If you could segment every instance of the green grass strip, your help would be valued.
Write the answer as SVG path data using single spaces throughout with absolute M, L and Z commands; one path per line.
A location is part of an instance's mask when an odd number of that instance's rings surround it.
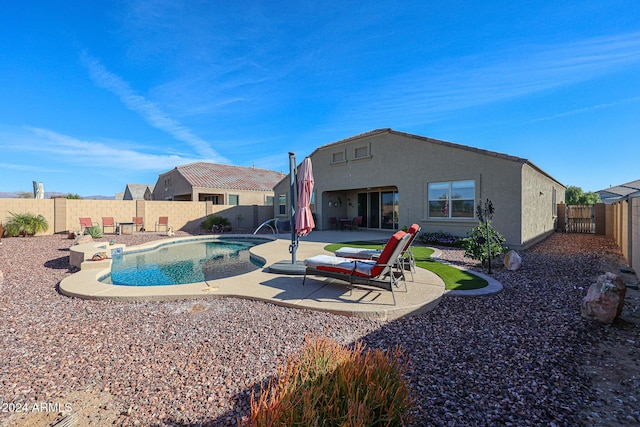
M 434 251 L 432 248 L 420 246 L 412 246 L 412 251 L 418 267 L 426 269 L 436 274 L 444 281 L 446 290 L 469 290 L 483 288 L 489 284 L 486 280 L 467 271 L 463 271 L 457 268 L 441 263 L 430 258 Z M 327 245 L 324 249 L 333 252 L 345 246 L 372 249 L 381 249 L 384 245 L 363 241 L 354 241 L 352 242 L 338 243 Z

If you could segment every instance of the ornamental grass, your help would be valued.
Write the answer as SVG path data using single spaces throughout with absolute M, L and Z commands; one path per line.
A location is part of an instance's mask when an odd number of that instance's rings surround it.
M 259 397 L 252 393 L 250 414 L 243 425 L 267 427 L 274 426 L 338 426 L 353 427 L 376 426 L 403 426 L 408 424 L 413 400 L 410 396 L 410 389 L 403 376 L 409 366 L 400 347 L 387 351 L 365 349 L 364 343 L 358 342 L 351 349 L 328 338 L 312 338 L 307 340 L 297 355 L 290 357 L 285 365 L 279 367 L 276 377 L 272 378 L 266 388 L 262 388 Z

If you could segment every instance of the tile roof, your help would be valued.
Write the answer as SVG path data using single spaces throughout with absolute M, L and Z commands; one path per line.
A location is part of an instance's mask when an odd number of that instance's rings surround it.
M 127 184 L 127 188 L 128 188 L 133 200 L 139 200 L 144 199 L 144 196 L 147 189 L 148 188 L 150 192 L 153 192 L 155 184 Z
M 618 196 L 623 197 L 640 191 L 640 180 L 637 180 L 615 186 L 604 189 L 595 192 L 601 194 L 601 198 L 610 197 L 614 197 Z M 608 193 L 613 196 L 609 196 L 603 193 Z
M 210 163 L 206 162 L 198 162 L 175 167 L 193 187 L 234 189 L 241 190 L 268 191 L 272 191 L 275 184 L 279 182 L 285 175 L 279 172 L 263 169 Z

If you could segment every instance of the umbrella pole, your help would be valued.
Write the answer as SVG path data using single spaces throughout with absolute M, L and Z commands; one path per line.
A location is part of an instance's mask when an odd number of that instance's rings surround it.
M 295 171 L 296 165 L 295 153 L 289 151 L 290 179 L 290 194 L 291 214 L 290 218 L 291 240 L 290 251 L 292 255 L 292 264 L 296 264 L 296 256 L 297 244 L 298 244 L 296 231 L 295 222 L 296 197 L 297 193 L 296 188 L 296 175 Z

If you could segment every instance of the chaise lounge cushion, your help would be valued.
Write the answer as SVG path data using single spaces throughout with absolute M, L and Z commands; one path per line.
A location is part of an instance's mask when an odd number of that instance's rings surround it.
M 318 255 L 303 260 L 306 266 L 320 271 L 324 271 L 336 273 L 340 273 L 348 275 L 353 273 L 353 275 L 363 277 L 371 277 L 371 272 L 375 264 L 373 261 L 358 261 L 351 259 L 326 255 Z

